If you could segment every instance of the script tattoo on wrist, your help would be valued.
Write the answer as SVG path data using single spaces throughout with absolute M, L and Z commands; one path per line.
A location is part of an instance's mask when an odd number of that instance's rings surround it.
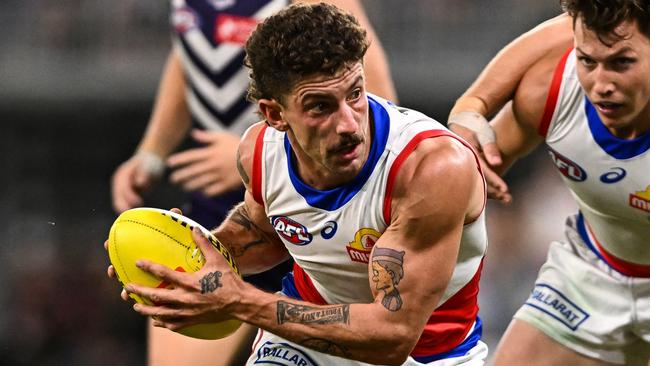
M 204 294 L 208 292 L 213 292 L 217 289 L 223 286 L 220 280 L 223 274 L 219 271 L 214 271 L 216 272 L 211 272 L 202 277 L 199 281 L 201 288 L 201 293 Z
M 348 358 L 351 356 L 349 350 L 345 347 L 327 340 L 319 338 L 308 338 L 298 343 L 304 346 L 326 354 Z
M 313 324 L 327 324 L 338 323 L 349 324 L 349 304 L 324 307 L 316 307 L 294 304 L 284 301 L 277 301 L 277 318 L 278 324 L 290 323 Z
M 383 292 L 383 297 L 381 301 L 382 305 L 390 311 L 397 311 L 402 307 L 403 301 L 399 292 L 398 285 L 404 275 L 403 266 L 405 252 L 387 248 L 375 247 L 373 251 L 372 260 L 372 269 L 373 275 L 372 280 L 375 284 L 375 290 Z

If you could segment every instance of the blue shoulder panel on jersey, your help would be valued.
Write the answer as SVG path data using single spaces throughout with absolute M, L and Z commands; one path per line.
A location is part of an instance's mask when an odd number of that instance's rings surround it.
M 374 124 L 372 141 L 371 147 L 368 158 L 362 169 L 355 179 L 345 185 L 328 190 L 317 190 L 303 183 L 296 173 L 294 167 L 294 161 L 289 141 L 286 135 L 284 141 L 288 164 L 289 175 L 293 185 L 297 192 L 304 197 L 311 206 L 330 211 L 336 210 L 349 202 L 368 180 L 384 150 L 387 142 L 390 126 L 390 119 L 387 111 L 376 101 L 372 97 L 368 96 L 369 106 Z
M 585 108 L 589 126 L 592 135 L 599 146 L 609 155 L 617 159 L 628 159 L 642 154 L 650 149 L 650 131 L 649 131 L 634 139 L 628 140 L 622 139 L 615 136 L 604 126 L 595 108 L 589 100 L 585 96 Z

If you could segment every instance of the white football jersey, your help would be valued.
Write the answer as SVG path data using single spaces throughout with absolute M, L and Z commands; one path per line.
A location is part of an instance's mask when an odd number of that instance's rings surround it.
M 348 184 L 325 191 L 317 190 L 303 183 L 294 169 L 291 147 L 286 134 L 267 127 L 258 136 L 252 177 L 254 197 L 264 206 L 273 226 L 297 264 L 293 273 L 299 298 L 318 303 L 369 303 L 373 301 L 370 285 L 368 266 L 371 249 L 377 240 L 390 224 L 390 209 L 392 184 L 401 164 L 422 139 L 448 136 L 461 140 L 439 123 L 421 113 L 400 107 L 373 95 L 368 96 L 373 127 L 372 144 L 368 159 L 358 176 Z M 453 349 L 473 331 L 480 333 L 476 298 L 482 260 L 487 246 L 484 211 L 478 219 L 464 227 L 457 263 L 451 279 L 438 308 L 432 315 L 422 340 L 414 353 L 431 354 Z M 437 325 L 444 316 L 446 328 Z M 441 333 L 455 335 L 445 339 Z
M 583 239 L 592 250 L 614 269 L 629 276 L 650 277 L 650 132 L 631 140 L 616 138 L 603 124 L 594 107 L 587 98 L 577 78 L 575 51 L 568 51 L 556 68 L 539 133 L 544 136 L 552 159 L 579 206 L 578 229 Z

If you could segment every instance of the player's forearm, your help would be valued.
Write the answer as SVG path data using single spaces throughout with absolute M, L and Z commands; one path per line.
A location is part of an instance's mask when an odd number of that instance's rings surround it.
M 171 51 L 164 70 L 159 87 L 153 111 L 147 129 L 137 150 L 153 153 L 163 158 L 173 152 L 183 139 L 190 127 L 190 116 L 185 97 L 185 81 L 181 63 L 175 52 Z
M 261 272 L 267 270 L 280 263 L 288 258 L 288 254 L 282 243 L 278 239 L 274 237 L 275 233 L 266 233 L 255 223 L 248 211 L 244 203 L 240 203 L 230 212 L 227 218 L 218 228 L 213 231 L 215 235 L 229 250 L 243 274 L 252 274 Z
M 414 327 L 408 326 L 402 321 L 389 321 L 390 313 L 378 303 L 364 304 L 317 305 L 292 299 L 279 295 L 266 293 L 253 289 L 255 291 L 243 291 L 241 299 L 233 315 L 241 320 L 259 327 L 303 346 L 328 354 L 375 364 L 402 364 L 414 347 L 421 331 Z

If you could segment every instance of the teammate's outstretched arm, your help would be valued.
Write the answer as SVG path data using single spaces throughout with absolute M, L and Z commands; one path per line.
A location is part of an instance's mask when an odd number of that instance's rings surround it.
M 466 92 L 458 99 L 450 113 L 448 123 L 451 129 L 472 144 L 481 153 L 487 164 L 483 164 L 488 184 L 489 197 L 508 203 L 511 199 L 507 185 L 499 176 L 504 173 L 517 156 L 529 151 L 531 147 L 523 148 L 515 146 L 523 141 L 513 142 L 507 134 L 518 136 L 520 140 L 523 136 L 515 130 L 513 134 L 511 129 L 521 125 L 515 118 L 531 118 L 530 114 L 525 116 L 519 115 L 507 103 L 515 97 L 515 92 L 525 79 L 532 80 L 549 74 L 546 68 L 555 66 L 545 60 L 557 60 L 566 49 L 573 44 L 572 21 L 565 13 L 541 24 L 513 41 L 499 52 L 485 68 Z M 487 121 L 498 113 L 502 132 L 495 133 L 494 126 Z M 548 84 L 545 80 L 536 84 L 535 94 L 547 94 Z M 522 100 L 522 103 L 534 104 L 539 102 L 532 98 L 528 101 Z M 535 108 L 540 106 L 535 104 L 529 108 Z

